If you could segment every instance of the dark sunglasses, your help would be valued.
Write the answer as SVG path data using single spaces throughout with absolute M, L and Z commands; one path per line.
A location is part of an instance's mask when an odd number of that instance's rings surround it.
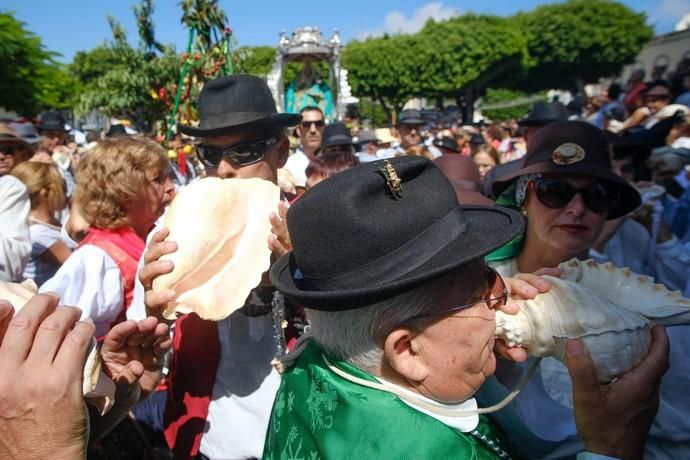
M 12 155 L 22 149 L 23 148 L 17 145 L 3 145 L 5 146 L 0 146 L 0 152 L 6 155 Z
M 308 129 L 313 125 L 314 125 L 318 128 L 324 127 L 325 125 L 325 121 L 323 120 L 320 120 L 316 121 L 302 121 L 300 126 L 304 129 Z
M 268 148 L 279 140 L 275 137 L 272 138 L 240 144 L 223 147 L 210 146 L 202 144 L 196 145 L 196 150 L 200 160 L 206 167 L 217 168 L 223 159 L 227 159 L 241 166 L 247 166 L 258 162 L 262 160 Z
M 469 303 L 444 309 L 437 312 L 415 316 L 411 320 L 430 317 L 442 316 L 469 308 L 480 303 L 485 302 L 489 309 L 495 309 L 506 305 L 509 297 L 509 292 L 504 280 L 498 272 L 493 268 L 487 265 L 486 268 L 486 282 L 487 290 L 483 299 Z
M 534 190 L 539 201 L 544 205 L 553 209 L 559 209 L 567 206 L 578 192 L 580 194 L 587 208 L 595 212 L 602 213 L 610 211 L 620 201 L 620 195 L 618 191 L 599 182 L 594 182 L 586 187 L 578 188 L 567 182 L 562 180 L 550 178 L 543 178 L 531 182 L 530 185 Z

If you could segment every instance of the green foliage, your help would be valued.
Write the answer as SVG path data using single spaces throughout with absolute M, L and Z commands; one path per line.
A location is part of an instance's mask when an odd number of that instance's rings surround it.
M 529 64 L 527 49 L 527 42 L 523 34 L 507 19 L 495 16 L 466 14 L 441 22 L 429 21 L 419 34 L 425 43 L 418 58 L 421 88 L 415 92 L 429 96 L 454 97 L 465 90 L 472 89 L 481 90 L 493 81 L 499 81 L 507 75 Z
M 70 106 L 74 82 L 65 71 L 64 67 L 53 60 L 56 54 L 47 51 L 38 37 L 25 28 L 25 24 L 19 21 L 10 13 L 0 13 L 0 79 L 0 107 L 31 117 L 45 108 L 65 108 Z
M 165 49 L 162 55 L 152 55 L 145 50 L 132 48 L 128 43 L 124 31 L 117 22 L 111 21 L 114 38 L 112 42 L 106 43 L 88 52 L 78 52 L 69 70 L 80 82 L 81 90 L 75 110 L 80 116 L 98 108 L 107 116 L 128 118 L 141 130 L 150 131 L 152 121 L 164 119 L 167 113 L 167 105 L 151 90 L 176 81 L 181 64 L 180 57 L 171 49 Z
M 197 32 L 197 38 L 199 42 L 199 47 L 203 49 L 211 47 L 220 38 L 214 35 L 217 31 L 226 29 L 227 18 L 223 10 L 218 5 L 218 0 L 184 0 L 179 3 L 183 11 L 183 14 L 181 22 L 189 28 L 194 28 Z
M 397 35 L 350 42 L 345 49 L 342 56 L 343 67 L 347 69 L 349 81 L 354 95 L 361 97 L 366 97 L 379 102 L 391 121 L 395 114 L 400 111 L 405 102 L 410 98 L 421 93 L 421 81 L 419 73 L 421 65 L 419 57 L 424 52 L 424 45 L 417 35 Z
M 265 79 L 276 59 L 276 49 L 268 46 L 256 46 L 254 47 L 239 47 L 234 53 L 236 61 L 235 70 L 239 73 L 251 74 Z
M 163 52 L 165 47 L 155 40 L 154 24 L 152 18 L 154 7 L 153 0 L 142 0 L 139 6 L 134 5 L 132 8 L 137 21 L 137 25 L 141 47 L 150 54 L 155 54 L 155 50 Z
M 503 108 L 491 109 L 482 109 L 482 114 L 489 119 L 493 121 L 500 121 L 514 119 L 519 119 L 525 116 L 534 102 L 529 102 L 522 104 Z M 529 97 L 529 94 L 519 91 L 503 88 L 488 88 L 483 99 L 483 104 L 487 105 L 501 103 L 508 103 Z M 546 95 L 543 93 L 543 99 L 546 100 Z
M 384 126 L 390 122 L 387 115 L 380 105 L 368 98 L 361 98 L 358 104 L 359 111 L 363 120 L 369 120 L 371 128 L 376 127 Z
M 518 84 L 524 89 L 575 88 L 583 83 L 594 82 L 603 77 L 608 77 L 618 74 L 624 65 L 632 62 L 641 49 L 653 36 L 652 28 L 646 24 L 645 13 L 636 13 L 621 3 L 607 0 L 570 0 L 565 3 L 543 5 L 530 12 L 516 15 L 513 19 L 527 37 L 529 54 L 537 64 Z

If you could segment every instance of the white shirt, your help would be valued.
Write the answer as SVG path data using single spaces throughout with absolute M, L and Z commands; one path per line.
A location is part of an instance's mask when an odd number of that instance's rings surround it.
M 30 233 L 32 245 L 31 256 L 25 268 L 23 275 L 24 279 L 32 279 L 39 287 L 50 278 L 55 275 L 61 264 L 52 262 L 45 261 L 41 257 L 48 249 L 61 240 L 61 229 L 60 227 L 40 222 L 35 222 L 30 225 Z
M 202 436 L 200 452 L 211 459 L 243 459 L 252 457 L 261 458 L 267 429 L 273 403 L 281 378 L 271 364 L 275 351 L 272 329 L 272 315 L 248 317 L 237 311 L 228 318 L 217 323 L 220 343 L 220 361 L 216 375 L 207 420 L 207 429 Z M 146 317 L 143 286 L 137 277 L 135 284 L 133 300 L 127 312 L 128 319 L 140 320 Z M 138 266 L 143 267 L 143 254 Z
M 310 160 L 309 158 L 302 150 L 298 149 L 288 158 L 284 168 L 288 170 L 291 173 L 295 180 L 295 185 L 297 186 L 306 187 L 306 169 L 309 164 Z
M 96 326 L 96 336 L 100 337 L 106 334 L 122 309 L 124 303 L 123 284 L 118 266 L 103 250 L 93 245 L 87 244 L 77 249 L 63 264 L 53 277 L 44 283 L 38 291 L 43 292 L 57 292 L 60 296 L 62 305 L 74 306 L 79 307 L 82 311 L 81 319 L 91 318 Z
M 11 282 L 18 282 L 22 280 L 22 274 L 31 252 L 31 244 L 28 220 L 30 205 L 28 193 L 24 184 L 12 175 L 2 175 L 0 179 L 0 281 Z

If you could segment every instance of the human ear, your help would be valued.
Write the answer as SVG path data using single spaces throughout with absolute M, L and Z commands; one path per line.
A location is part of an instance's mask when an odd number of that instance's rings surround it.
M 421 382 L 426 378 L 429 372 L 426 362 L 419 346 L 420 333 L 408 327 L 398 327 L 389 333 L 384 342 L 384 357 L 392 369 L 408 381 L 415 382 Z

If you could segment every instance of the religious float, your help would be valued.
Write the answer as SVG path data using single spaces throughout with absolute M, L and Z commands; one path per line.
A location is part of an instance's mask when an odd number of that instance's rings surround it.
M 336 29 L 330 39 L 324 39 L 318 27 L 303 27 L 293 32 L 292 37 L 288 38 L 285 31 L 281 32 L 274 65 L 267 77 L 267 81 L 275 100 L 278 111 L 296 113 L 306 106 L 317 106 L 323 111 L 327 119 L 331 121 L 342 120 L 346 112 L 347 105 L 355 103 L 359 100 L 352 96 L 347 77 L 348 71 L 341 66 L 340 57 L 343 48 L 339 33 Z M 284 82 L 286 66 L 292 62 L 302 62 L 302 69 L 295 78 L 288 82 Z M 321 61 L 327 63 L 328 75 L 320 75 L 316 65 Z

